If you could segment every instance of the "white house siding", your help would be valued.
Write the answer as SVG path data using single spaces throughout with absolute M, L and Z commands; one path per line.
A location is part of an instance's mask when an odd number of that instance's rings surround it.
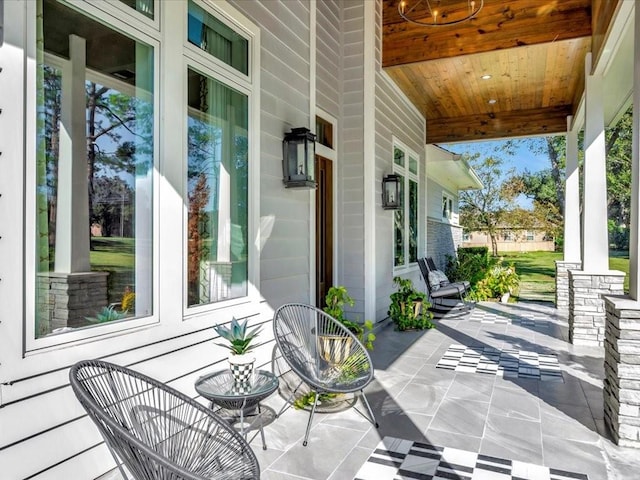
M 462 244 L 462 228 L 458 225 L 451 224 L 442 218 L 442 203 L 443 193 L 446 193 L 453 198 L 453 208 L 454 216 L 458 216 L 458 198 L 457 191 L 444 187 L 431 178 L 427 178 L 427 227 L 426 246 L 427 256 L 433 257 L 438 267 L 444 269 L 446 265 L 446 255 L 455 255 L 456 250 Z
M 338 227 L 341 234 L 338 240 L 338 277 L 357 303 L 350 311 L 350 315 L 363 317 L 364 313 L 365 293 L 365 286 L 364 189 L 364 127 L 364 6 L 362 1 L 344 1 L 343 19 L 344 23 L 344 39 L 342 65 L 343 90 L 342 121 L 339 133 L 339 141 L 342 151 L 338 167 L 338 189 L 340 193 L 342 211 L 338 213 Z
M 26 251 L 34 248 L 23 237 L 23 202 L 22 179 L 26 157 L 22 142 L 33 142 L 33 133 L 23 130 L 24 98 L 29 94 L 22 74 L 25 70 L 23 47 L 26 2 L 5 2 L 5 44 L 0 49 L 0 104 L 3 108 L 0 133 L 4 164 L 0 182 L 0 219 L 2 242 L 0 250 L 0 296 L 3 311 L 0 321 L 0 479 L 93 479 L 113 468 L 114 463 L 97 430 L 85 414 L 68 385 L 68 368 L 76 361 L 86 358 L 101 358 L 135 368 L 194 396 L 193 382 L 201 373 L 226 366 L 226 350 L 213 344 L 211 326 L 232 316 L 250 318 L 251 324 L 265 324 L 261 339 L 265 344 L 257 353 L 259 365 L 268 365 L 273 344 L 270 325 L 273 309 L 285 301 L 308 301 L 309 295 L 310 192 L 284 189 L 282 182 L 282 137 L 291 127 L 310 126 L 309 95 L 309 2 L 243 1 L 233 2 L 237 9 L 256 24 L 261 31 L 260 154 L 256 159 L 260 172 L 258 200 L 261 238 L 256 240 L 261 260 L 259 290 L 262 297 L 252 297 L 230 308 L 224 308 L 184 319 L 182 311 L 182 262 L 169 264 L 162 254 L 156 271 L 162 291 L 155 315 L 156 322 L 119 335 L 23 355 L 22 338 L 25 313 L 22 302 L 25 282 L 22 267 Z M 171 105 L 181 108 L 181 96 L 165 89 L 159 99 L 160 136 L 158 152 L 160 209 L 163 213 L 158 243 L 159 252 L 181 249 L 183 233 L 180 163 L 168 159 L 181 158 L 181 151 L 163 140 L 180 132 L 180 115 L 160 114 Z M 164 51 L 182 47 L 181 3 L 160 1 Z M 179 75 L 169 75 L 161 80 L 182 89 Z M 173 34 L 169 35 L 166 29 L 170 23 Z
M 424 154 L 425 119 L 397 89 L 386 73 L 380 71 L 376 76 L 376 205 L 374 206 L 376 214 L 376 265 L 377 269 L 376 288 L 376 320 L 386 318 L 389 305 L 389 296 L 394 290 L 392 283 L 395 274 L 411 279 L 418 288 L 424 287 L 417 265 L 394 272 L 393 261 L 393 211 L 381 209 L 381 184 L 383 176 L 392 172 L 393 164 L 393 141 L 394 137 L 418 154 L 420 179 L 419 183 L 420 193 L 418 205 L 422 208 L 425 204 L 425 187 L 426 172 Z M 418 257 L 423 256 L 424 252 L 421 247 L 425 242 L 425 214 L 420 210 L 418 218 L 419 225 L 418 238 Z
M 273 344 L 270 322 L 274 308 L 288 301 L 310 301 L 311 293 L 312 194 L 307 190 L 285 189 L 282 183 L 282 137 L 293 127 L 314 127 L 310 104 L 315 94 L 317 106 L 338 119 L 338 183 L 337 228 L 341 234 L 336 247 L 339 280 L 358 301 L 353 313 L 363 318 L 368 297 L 376 296 L 372 311 L 377 320 L 386 316 L 392 276 L 391 215 L 380 208 L 380 181 L 391 165 L 391 142 L 393 134 L 417 152 L 423 152 L 424 123 L 380 72 L 363 81 L 366 58 L 368 69 L 380 70 L 381 1 L 372 7 L 368 0 L 323 1 L 235 0 L 228 3 L 255 25 L 260 34 L 258 111 L 253 120 L 259 128 L 259 150 L 252 160 L 253 172 L 258 172 L 252 193 L 254 274 L 250 296 L 232 306 L 184 316 L 182 282 L 184 263 L 179 254 L 184 244 L 183 158 L 181 109 L 183 100 L 175 92 L 185 88 L 178 70 L 165 70 L 158 90 L 157 211 L 162 213 L 156 237 L 156 302 L 152 322 L 121 332 L 26 354 L 23 348 L 23 323 L 33 320 L 26 318 L 25 267 L 34 245 L 25 238 L 25 217 L 34 216 L 23 210 L 25 195 L 22 187 L 32 181 L 23 177 L 34 132 L 25 130 L 24 106 L 34 91 L 22 75 L 32 72 L 34 52 L 24 52 L 26 9 L 30 2 L 5 1 L 5 44 L 0 49 L 0 106 L 0 141 L 4 173 L 0 177 L 0 303 L 3 307 L 0 322 L 0 477 L 4 479 L 94 479 L 115 466 L 100 435 L 75 399 L 68 384 L 68 367 L 84 358 L 101 358 L 135 368 L 194 396 L 193 381 L 204 372 L 226 366 L 226 350 L 213 344 L 211 326 L 235 316 L 265 326 L 257 353 L 259 365 L 268 365 Z M 182 51 L 184 2 L 157 2 L 162 23 L 158 61 L 165 64 Z M 366 258 L 375 260 L 375 278 L 366 279 Z M 309 24 L 315 7 L 316 52 L 310 37 L 315 29 Z M 365 18 L 373 20 L 368 29 L 365 52 Z M 421 154 L 421 178 L 426 172 Z M 374 221 L 365 228 L 365 215 Z M 365 243 L 373 246 L 365 257 Z M 421 245 L 425 228 L 420 224 Z M 365 171 L 372 181 L 365 185 Z M 367 281 L 375 287 L 366 292 Z M 317 77 L 309 78 L 314 66 Z
M 310 192 L 306 189 L 285 189 L 282 180 L 282 141 L 284 134 L 292 128 L 305 126 L 313 130 L 315 119 L 309 118 L 310 72 L 309 58 L 310 54 L 309 1 L 272 1 L 266 2 L 241 0 L 232 2 L 234 6 L 261 28 L 261 95 L 260 222 L 264 225 L 260 263 L 261 277 L 260 282 L 261 294 L 273 310 L 285 302 L 296 301 L 308 302 L 310 297 L 310 256 L 309 247 L 312 228 L 310 221 Z
M 316 3 L 317 7 L 316 74 L 316 100 L 317 106 L 337 119 L 340 114 L 341 100 L 340 102 L 341 87 L 340 89 L 342 71 L 341 66 L 342 38 L 341 27 L 341 9 L 338 0 L 321 0 Z

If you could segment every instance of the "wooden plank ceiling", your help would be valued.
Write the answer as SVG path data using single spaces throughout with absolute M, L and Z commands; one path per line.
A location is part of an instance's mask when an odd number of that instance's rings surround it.
M 566 131 L 566 116 L 575 112 L 583 90 L 585 54 L 591 49 L 591 0 L 484 0 L 484 6 L 476 18 L 457 25 L 434 27 L 419 26 L 406 21 L 398 15 L 398 0 L 383 0 L 383 67 L 427 119 L 427 143 L 444 143 L 557 133 Z M 448 7 L 466 8 L 467 0 L 429 0 L 432 6 L 439 3 L 441 11 Z M 416 0 L 405 0 L 409 8 Z M 482 75 L 491 75 L 489 79 L 482 79 Z

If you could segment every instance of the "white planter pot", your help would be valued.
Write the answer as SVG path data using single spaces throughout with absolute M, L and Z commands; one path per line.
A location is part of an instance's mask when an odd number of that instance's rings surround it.
M 253 376 L 255 357 L 253 354 L 245 354 L 241 355 L 230 355 L 228 359 L 230 370 L 237 384 L 249 384 L 253 381 Z
M 508 303 L 508 301 L 510 297 L 510 292 L 505 292 L 507 293 L 502 294 L 500 301 L 502 303 Z

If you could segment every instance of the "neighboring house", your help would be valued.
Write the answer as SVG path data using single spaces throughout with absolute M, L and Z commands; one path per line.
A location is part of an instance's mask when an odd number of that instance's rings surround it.
M 433 257 L 438 267 L 445 270 L 447 256 L 454 256 L 457 250 L 463 241 L 463 232 L 459 222 L 458 192 L 462 190 L 481 189 L 482 184 L 470 165 L 458 155 L 436 145 L 426 145 L 427 177 L 427 255 Z
M 503 227 L 499 229 L 497 240 L 497 249 L 499 253 L 506 252 L 555 251 L 555 246 L 554 239 L 541 230 L 537 229 L 526 230 Z M 463 232 L 462 247 L 470 247 L 487 246 L 491 252 L 491 240 L 488 234 L 483 231 Z

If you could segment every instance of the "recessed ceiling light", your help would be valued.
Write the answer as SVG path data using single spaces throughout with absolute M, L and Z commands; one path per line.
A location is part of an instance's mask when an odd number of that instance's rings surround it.
M 484 74 L 486 75 L 482 75 L 480 78 L 484 80 L 487 80 L 492 78 L 492 75 L 488 74 Z
M 488 102 L 490 104 L 494 104 L 498 101 L 495 99 L 489 99 Z

